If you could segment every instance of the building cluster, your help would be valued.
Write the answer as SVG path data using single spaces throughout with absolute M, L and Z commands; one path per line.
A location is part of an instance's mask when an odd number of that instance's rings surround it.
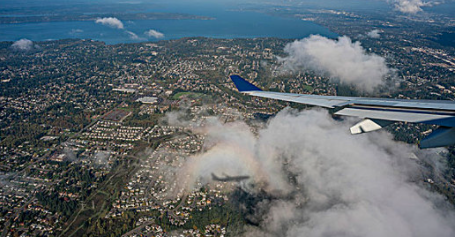
M 174 138 L 166 142 L 162 143 L 152 152 L 148 158 L 141 163 L 141 169 L 135 173 L 131 180 L 128 181 L 118 200 L 114 202 L 111 209 L 105 218 L 119 218 L 127 211 L 134 211 L 140 213 L 148 213 L 157 211 L 166 218 L 169 223 L 177 227 L 183 227 L 192 217 L 192 213 L 205 211 L 205 209 L 223 205 L 228 199 L 227 187 L 233 187 L 234 184 L 219 183 L 214 185 L 209 189 L 202 191 L 202 184 L 198 183 L 192 184 L 190 179 L 188 179 L 184 165 L 188 162 L 191 162 L 192 157 L 200 152 L 203 146 L 204 139 L 204 135 L 196 135 L 191 132 L 194 128 L 177 126 L 156 126 L 150 131 L 154 138 L 157 138 L 165 136 L 174 135 Z M 224 234 L 224 227 L 216 226 L 210 226 L 206 229 L 206 233 L 194 232 L 190 232 L 196 230 L 189 230 L 185 233 L 191 236 L 205 236 L 211 233 Z M 159 231 L 153 224 L 147 231 Z M 157 217 L 146 215 L 146 221 Z M 147 228 L 142 225 L 138 224 L 141 229 Z M 193 112 L 198 112 L 198 109 L 194 109 Z M 190 189 L 187 187 L 194 187 Z
M 133 127 L 120 125 L 122 124 L 118 122 L 105 121 L 101 120 L 96 122 L 93 126 L 89 127 L 86 131 L 81 134 L 88 139 L 99 139 L 116 140 L 132 142 L 141 140 L 143 138 L 144 134 L 148 133 L 150 129 L 141 127 Z

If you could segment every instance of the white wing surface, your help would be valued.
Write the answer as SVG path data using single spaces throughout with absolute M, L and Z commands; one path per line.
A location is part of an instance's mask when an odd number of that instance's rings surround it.
M 233 74 L 231 78 L 239 92 L 254 96 L 317 106 L 340 109 L 334 114 L 338 115 L 359 117 L 365 119 L 350 129 L 353 134 L 357 134 L 377 130 L 391 123 L 398 121 L 438 125 L 441 127 L 420 142 L 420 148 L 427 148 L 454 145 L 455 135 L 455 101 L 411 100 L 380 98 L 346 97 L 342 96 L 326 96 L 286 93 L 263 91 L 239 76 Z

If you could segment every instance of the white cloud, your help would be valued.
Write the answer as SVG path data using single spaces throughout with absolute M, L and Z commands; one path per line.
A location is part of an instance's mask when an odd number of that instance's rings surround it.
M 336 122 L 324 111 L 306 111 L 298 113 L 294 111 L 283 111 L 270 121 L 267 129 L 259 132 L 258 157 L 275 157 L 281 161 L 287 161 L 290 173 L 296 175 L 297 183 L 301 193 L 293 196 L 293 201 L 280 200 L 269 205 L 261 226 L 266 233 L 285 233 L 289 236 L 448 236 L 454 235 L 454 210 L 450 204 L 438 207 L 443 198 L 422 188 L 412 181 L 418 170 L 418 166 L 408 158 L 411 152 L 420 153 L 416 148 L 396 142 L 385 132 L 376 133 L 365 136 L 351 136 L 347 130 L 351 123 L 347 122 Z M 293 208 L 282 208 L 284 202 Z M 291 209 L 293 214 L 288 213 Z
M 112 17 L 108 17 L 104 18 L 99 18 L 94 22 L 108 26 L 112 28 L 121 29 L 123 29 L 125 33 L 129 36 L 130 39 L 135 40 L 145 40 L 145 38 L 140 37 L 135 33 L 131 31 L 125 29 L 124 25 L 123 24 L 119 19 Z
M 381 32 L 377 29 L 375 29 L 367 33 L 367 36 L 371 38 L 380 38 L 380 36 L 379 32 Z
M 310 110 L 299 112 L 295 110 L 286 109 L 270 120 L 265 128 L 259 130 L 258 135 L 253 134 L 247 125 L 241 122 L 222 124 L 216 121 L 209 121 L 204 133 L 206 138 L 204 153 L 188 158 L 186 163 L 176 173 L 183 176 L 171 180 L 185 180 L 189 182 L 213 182 L 210 178 L 211 173 L 226 173 L 230 175 L 249 175 L 256 188 L 248 191 L 255 197 L 257 189 L 275 198 L 264 199 L 252 208 L 259 219 L 259 226 L 247 228 L 245 236 L 392 236 L 454 236 L 454 207 L 447 203 L 442 196 L 427 190 L 417 183 L 422 177 L 418 163 L 409 158 L 412 152 L 421 158 L 423 152 L 413 146 L 393 141 L 392 136 L 383 131 L 359 136 L 351 136 L 347 128 L 355 121 L 336 121 L 324 110 Z
M 142 40 L 145 39 L 138 36 L 138 35 L 133 32 L 129 31 L 126 30 L 125 32 L 129 35 L 130 39 L 135 40 Z
M 284 50 L 289 56 L 279 59 L 283 64 L 283 68 L 286 70 L 296 71 L 309 69 L 329 76 L 331 79 L 356 86 L 357 88 L 371 93 L 375 88 L 386 83 L 384 79 L 394 71 L 387 67 L 384 57 L 373 54 L 368 54 L 364 49 L 359 42 L 352 42 L 350 38 L 346 36 L 340 37 L 336 40 L 332 40 L 322 36 L 314 35 L 307 38 L 287 44 Z
M 158 39 L 159 38 L 163 38 L 164 36 L 164 34 L 155 30 L 151 30 L 153 29 L 150 30 L 143 33 L 149 37 L 153 37 Z
M 124 29 L 124 25 L 123 24 L 119 19 L 112 17 L 107 17 L 103 18 L 99 18 L 94 22 L 101 24 L 106 25 L 112 28 L 123 29 Z
M 25 39 L 21 39 L 15 42 L 11 45 L 12 49 L 16 50 L 27 51 L 32 49 L 33 47 L 33 42 L 30 40 L 23 38 Z
M 422 7 L 428 6 L 432 6 L 432 3 L 430 2 L 424 2 L 421 0 L 390 0 L 394 5 L 396 9 L 404 13 L 409 13 L 414 14 L 419 12 L 422 11 Z

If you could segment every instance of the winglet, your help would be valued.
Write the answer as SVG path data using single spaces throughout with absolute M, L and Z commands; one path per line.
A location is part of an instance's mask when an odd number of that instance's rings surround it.
M 248 82 L 244 79 L 241 77 L 237 75 L 231 75 L 230 77 L 231 79 L 234 83 L 239 92 L 259 91 L 261 91 L 261 89 L 260 89 L 254 85 Z
M 428 136 L 422 140 L 421 140 L 419 145 L 420 149 L 431 148 L 454 145 L 455 141 L 455 129 L 454 127 L 450 128 L 446 127 L 439 127 L 438 129 L 433 132 Z

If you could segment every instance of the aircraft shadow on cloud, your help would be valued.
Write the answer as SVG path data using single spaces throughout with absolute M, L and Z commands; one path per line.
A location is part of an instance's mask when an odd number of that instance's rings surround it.
M 440 127 L 420 141 L 419 148 L 430 148 L 448 146 L 455 144 L 455 102 L 447 100 L 415 100 L 376 98 L 351 97 L 337 96 L 325 96 L 264 91 L 237 75 L 230 75 L 231 79 L 240 93 L 260 97 L 304 104 L 329 108 L 334 108 L 339 109 L 334 115 L 352 116 L 364 118 L 349 129 L 352 134 L 359 134 L 374 131 L 398 121 L 437 125 Z
M 214 181 L 227 182 L 239 182 L 250 178 L 250 176 L 229 176 L 225 174 L 223 175 L 226 177 L 219 177 L 217 176 L 213 173 L 211 173 L 212 178 Z

